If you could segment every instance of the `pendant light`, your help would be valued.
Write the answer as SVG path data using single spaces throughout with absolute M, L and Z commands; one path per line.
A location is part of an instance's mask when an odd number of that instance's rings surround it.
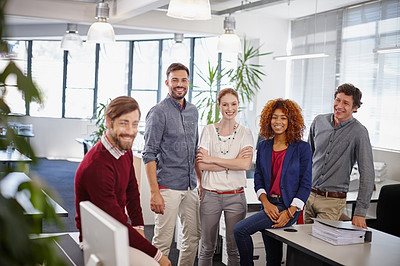
M 316 34 L 317 16 L 317 14 L 318 0 L 316 0 L 315 3 L 314 23 L 314 53 L 295 54 L 295 55 L 290 54 L 289 50 L 288 55 L 274 57 L 273 59 L 278 61 L 283 60 L 288 60 L 305 59 L 309 59 L 327 57 L 330 55 L 323 53 L 325 52 L 315 52 L 316 48 L 316 37 L 315 39 Z M 288 0 L 288 9 L 289 11 L 290 4 L 290 0 Z M 290 35 L 291 28 L 289 25 L 289 33 Z M 290 43 L 290 51 L 292 48 Z M 290 16 L 287 17 L 290 19 Z M 289 41 L 290 42 L 290 38 Z
M 189 20 L 206 20 L 211 19 L 211 10 L 209 0 L 171 0 L 168 6 L 168 10 L 167 15 L 168 16 L 175 18 Z
M 99 43 L 110 43 L 115 42 L 115 36 L 113 28 L 107 21 L 109 16 L 109 7 L 107 2 L 98 2 L 96 9 L 96 17 L 95 15 L 96 21 L 90 27 L 88 32 L 87 39 L 88 42 Z
M 61 49 L 66 50 L 70 50 L 82 47 L 82 40 L 79 34 L 78 33 L 78 29 L 77 31 L 78 25 L 76 24 L 68 23 L 67 26 L 67 30 L 62 39 L 61 44 Z
M 183 44 L 184 36 L 182 33 L 175 33 L 174 36 L 174 42 L 175 42 L 171 47 L 169 51 L 169 55 L 172 60 L 176 62 L 185 63 L 187 63 L 186 62 L 188 58 L 188 51 L 185 45 Z
M 220 36 L 218 40 L 217 51 L 222 53 L 226 52 L 233 53 L 241 53 L 241 42 L 239 37 L 234 33 L 235 25 L 235 20 L 233 16 L 230 15 L 224 19 L 224 25 L 225 33 Z

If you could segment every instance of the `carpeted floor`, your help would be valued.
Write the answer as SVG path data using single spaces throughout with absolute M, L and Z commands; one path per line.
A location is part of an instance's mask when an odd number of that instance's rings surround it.
M 75 173 L 80 163 L 63 160 L 51 160 L 40 158 L 37 165 L 31 165 L 30 172 L 30 176 L 37 176 L 50 188 L 51 188 L 56 195 L 56 200 L 64 209 L 68 211 L 68 217 L 60 217 L 64 225 L 64 228 L 58 228 L 45 222 L 43 224 L 43 232 L 71 232 L 78 231 L 76 228 L 74 219 L 76 214 L 75 210 L 74 179 Z M 177 250 L 175 242 L 172 242 L 171 249 L 169 257 L 173 265 L 177 265 L 179 250 Z M 147 239 L 151 241 L 153 234 L 153 230 L 154 226 L 150 225 L 145 225 L 145 234 Z M 214 254 L 214 261 L 213 265 L 216 266 L 224 265 L 221 261 L 221 254 Z M 197 266 L 197 258 L 195 264 Z

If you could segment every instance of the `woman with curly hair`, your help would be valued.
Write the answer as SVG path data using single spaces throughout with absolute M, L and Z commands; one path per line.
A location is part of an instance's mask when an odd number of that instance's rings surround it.
M 292 100 L 275 99 L 268 102 L 261 113 L 260 126 L 260 135 L 265 138 L 258 146 L 254 179 L 255 190 L 262 205 L 262 210 L 236 224 L 234 231 L 235 240 L 240 254 L 240 265 L 253 265 L 253 244 L 251 235 L 261 230 L 265 248 L 267 265 L 281 265 L 282 255 L 282 243 L 266 235 L 264 229 L 286 227 L 290 226 L 297 221 L 301 210 L 306 202 L 311 190 L 311 180 L 312 156 L 309 144 L 301 140 L 305 127 L 300 107 Z

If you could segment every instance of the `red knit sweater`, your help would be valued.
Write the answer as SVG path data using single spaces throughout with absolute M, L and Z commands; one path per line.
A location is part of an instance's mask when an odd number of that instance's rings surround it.
M 137 182 L 134 171 L 133 162 L 133 156 L 131 151 L 127 152 L 117 160 L 110 153 L 99 141 L 85 156 L 78 168 L 75 177 L 75 201 L 77 214 L 75 218 L 77 227 L 80 233 L 80 241 L 82 241 L 80 214 L 79 202 L 84 201 L 90 201 L 123 224 L 128 228 L 129 240 L 130 246 L 138 249 L 153 257 L 157 254 L 157 249 L 146 239 L 131 226 L 142 226 L 144 225 Z M 132 225 L 128 224 L 128 217 L 125 212 L 125 205 L 127 210 Z

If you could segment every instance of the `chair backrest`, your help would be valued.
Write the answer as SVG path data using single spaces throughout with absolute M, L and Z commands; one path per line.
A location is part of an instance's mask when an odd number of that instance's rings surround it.
M 400 215 L 398 213 L 398 206 L 400 202 L 400 184 L 395 184 L 393 185 L 386 185 L 382 187 L 380 193 L 377 205 L 377 229 L 384 232 L 400 237 L 400 232 L 399 219 Z

